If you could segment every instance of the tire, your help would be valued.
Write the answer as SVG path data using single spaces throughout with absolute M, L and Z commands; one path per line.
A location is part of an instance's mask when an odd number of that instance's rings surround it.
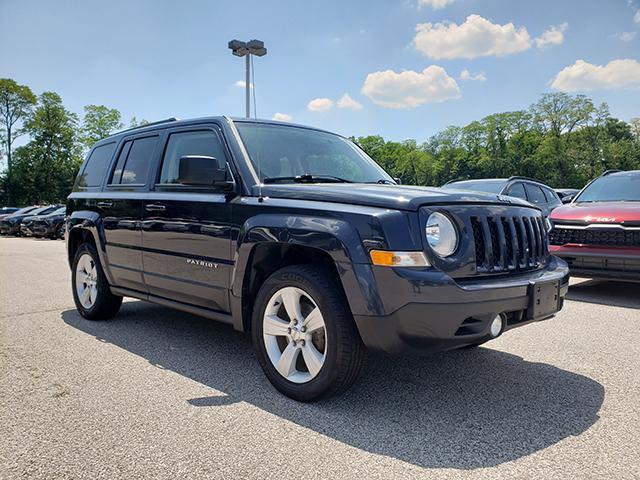
M 342 289 L 337 285 L 333 275 L 317 265 L 296 265 L 279 269 L 264 282 L 256 297 L 252 319 L 252 337 L 258 360 L 267 377 L 274 387 L 285 395 L 297 401 L 308 402 L 330 397 L 346 391 L 354 382 L 366 361 L 366 349 L 358 333 Z M 300 321 L 294 322 L 287 311 L 297 311 L 290 305 L 298 305 L 297 315 Z
M 116 315 L 120 308 L 123 297 L 112 294 L 103 270 L 95 247 L 89 243 L 82 243 L 75 254 L 72 266 L 72 288 L 74 301 L 78 312 L 87 320 L 103 320 L 111 318 Z M 84 272 L 90 272 L 89 278 L 85 277 L 80 279 L 79 275 Z M 87 278 L 88 283 L 83 282 L 83 278 Z M 85 291 L 89 292 L 83 295 Z
M 51 237 L 53 239 L 64 239 L 65 230 L 64 226 L 65 227 L 64 223 L 62 223 L 57 227 L 56 227 L 55 231 Z

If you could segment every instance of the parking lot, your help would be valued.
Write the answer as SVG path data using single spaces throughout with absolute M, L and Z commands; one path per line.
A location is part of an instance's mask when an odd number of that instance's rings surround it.
M 556 318 L 507 333 L 484 347 L 421 358 L 372 356 L 363 376 L 345 396 L 314 404 L 299 404 L 277 393 L 264 377 L 254 357 L 249 339 L 228 326 L 143 302 L 127 300 L 116 320 L 90 323 L 76 313 L 71 295 L 70 276 L 62 241 L 0 237 L 0 478 L 348 478 L 618 478 L 640 478 L 640 285 L 574 280 L 564 309 Z

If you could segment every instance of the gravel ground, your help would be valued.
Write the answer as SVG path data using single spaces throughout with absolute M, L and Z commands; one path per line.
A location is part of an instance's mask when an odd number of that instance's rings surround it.
M 227 326 L 139 301 L 127 301 L 116 319 L 106 322 L 86 322 L 74 310 L 63 242 L 31 239 L 0 238 L 0 478 L 262 478 L 550 478 L 640 478 L 640 284 L 574 281 L 565 308 L 556 318 L 510 332 L 481 348 L 418 358 L 373 356 L 358 383 L 344 396 L 312 405 L 296 403 L 275 392 L 258 367 L 248 338 Z

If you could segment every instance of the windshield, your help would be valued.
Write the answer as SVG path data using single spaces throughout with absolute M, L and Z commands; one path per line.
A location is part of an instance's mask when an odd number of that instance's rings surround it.
M 450 183 L 442 187 L 446 189 L 461 189 L 482 192 L 499 194 L 505 186 L 505 180 L 470 180 L 468 181 L 462 181 Z
M 277 181 L 287 183 L 298 181 L 313 182 L 325 182 L 394 183 L 391 177 L 369 157 L 350 141 L 337 135 L 303 128 L 267 124 L 235 122 L 251 161 L 262 182 Z
M 614 174 L 598 178 L 593 182 L 579 195 L 575 201 L 576 203 L 591 202 L 621 201 L 626 201 L 633 202 L 640 201 L 640 174 Z

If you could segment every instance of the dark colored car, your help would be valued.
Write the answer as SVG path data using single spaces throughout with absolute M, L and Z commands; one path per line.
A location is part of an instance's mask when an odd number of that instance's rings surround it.
M 572 275 L 583 277 L 640 281 L 640 170 L 622 172 L 607 172 L 587 185 L 570 203 L 555 210 L 551 216 L 553 228 L 550 234 L 550 250 L 568 262 Z
M 31 206 L 23 208 L 8 216 L 0 220 L 0 234 L 5 235 L 20 235 L 20 224 L 24 218 L 30 215 L 37 214 L 47 207 L 35 206 Z
M 557 194 L 549 187 L 537 181 L 523 177 L 514 176 L 506 179 L 485 179 L 463 180 L 452 181 L 444 185 L 443 188 L 448 189 L 459 189 L 490 193 L 509 196 L 523 199 L 539 207 L 543 212 L 546 218 L 553 209 L 563 204 Z
M 20 208 L 14 207 L 2 207 L 4 208 L 0 208 L 0 220 L 12 214 L 16 213 L 19 209 Z
M 24 236 L 32 236 L 33 234 L 32 228 L 34 223 L 40 216 L 47 215 L 53 212 L 61 207 L 61 205 L 50 205 L 37 210 L 32 211 L 28 216 L 23 217 L 20 223 L 20 234 Z
M 82 317 L 95 320 L 116 316 L 124 295 L 149 301 L 224 322 L 252 335 L 258 359 L 267 377 L 278 390 L 297 400 L 310 401 L 344 391 L 357 379 L 368 349 L 389 352 L 434 352 L 482 344 L 513 328 L 551 317 L 561 309 L 569 281 L 566 263 L 549 254 L 542 210 L 518 198 L 488 194 L 399 185 L 349 139 L 321 130 L 276 122 L 214 117 L 187 121 L 170 120 L 119 133 L 98 142 L 85 160 L 67 204 L 67 245 L 75 304 Z
M 567 188 L 565 189 L 556 189 L 554 190 L 564 205 L 565 202 L 566 203 L 570 203 L 577 193 L 579 193 L 580 189 Z
M 64 222 L 66 217 L 66 206 L 61 206 L 49 214 L 36 216 L 32 222 L 30 228 L 33 235 L 37 237 L 58 238 L 64 238 L 65 228 Z

